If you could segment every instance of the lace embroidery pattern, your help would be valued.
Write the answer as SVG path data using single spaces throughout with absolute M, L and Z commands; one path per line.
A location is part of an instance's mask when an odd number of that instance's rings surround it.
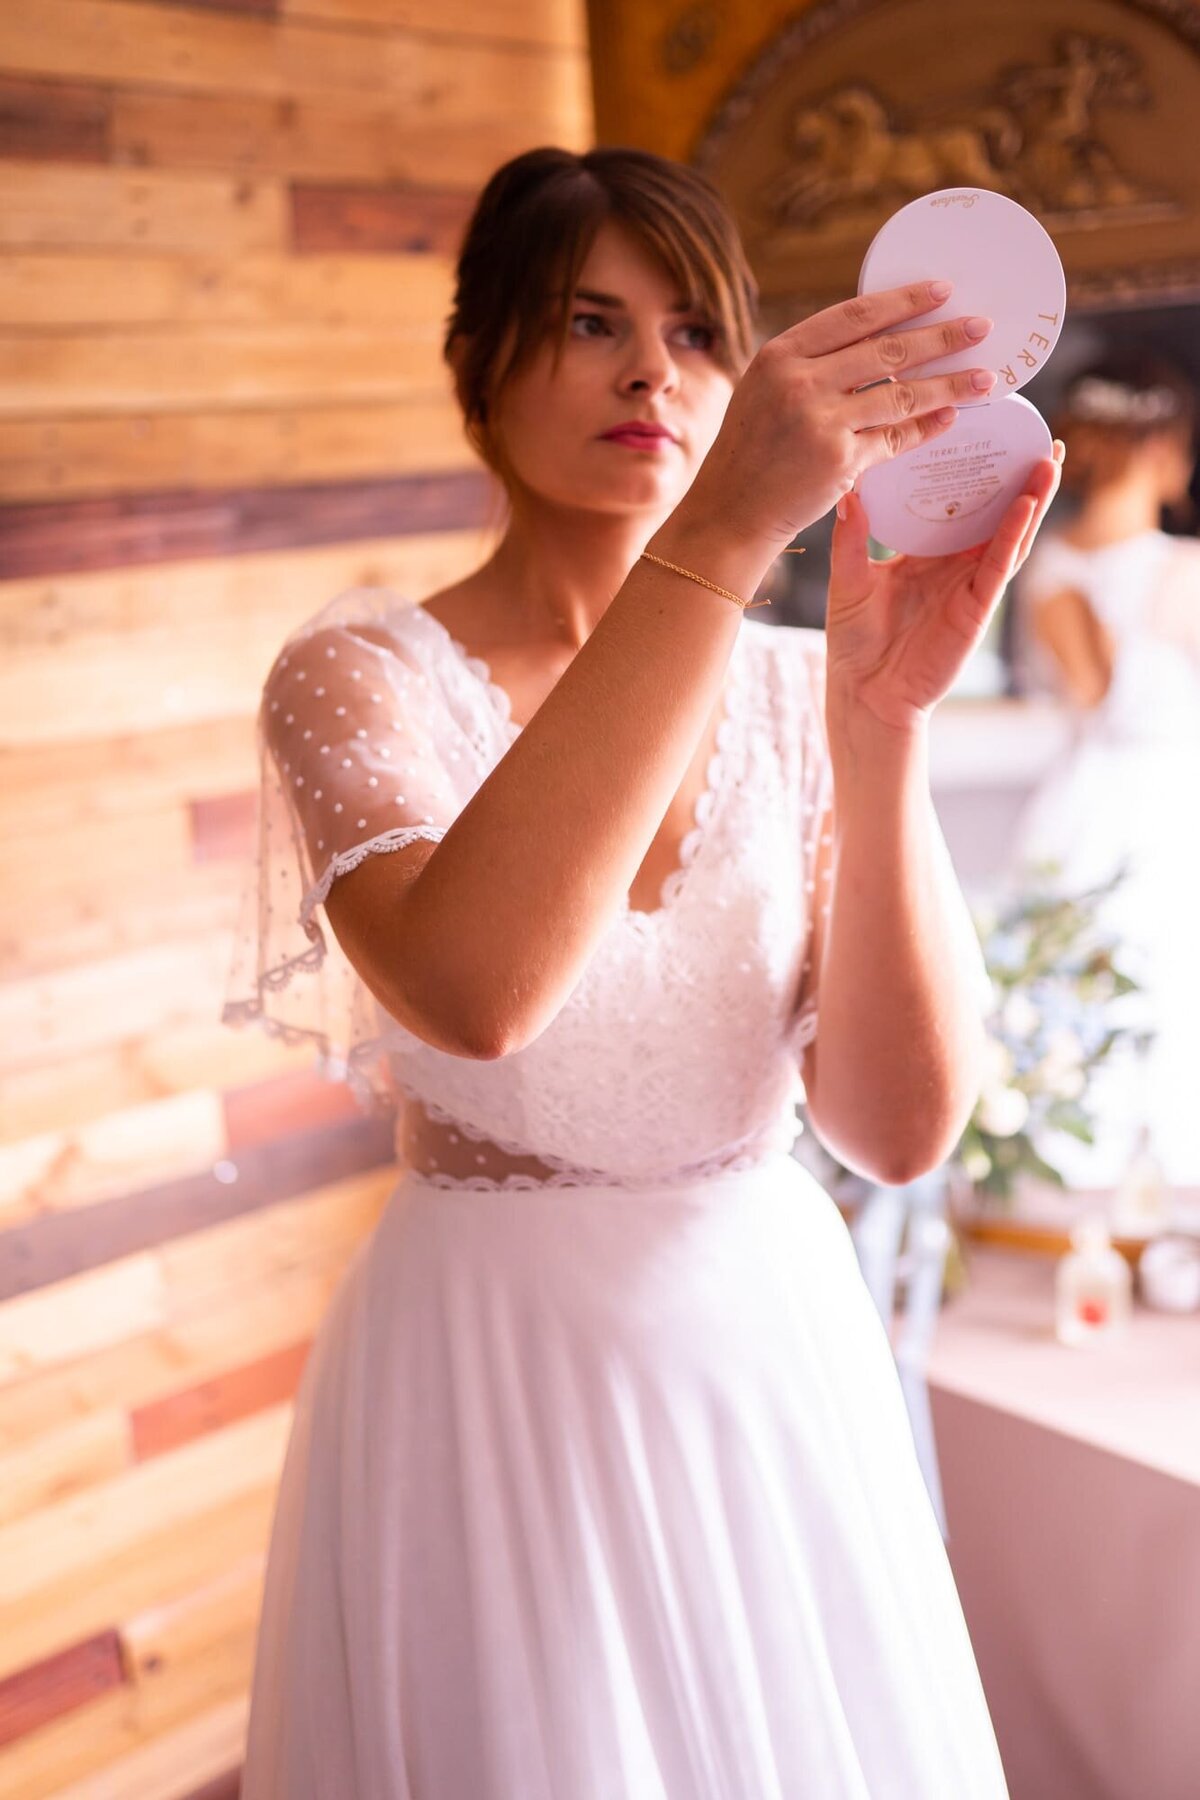
M 515 1186 L 666 1185 L 757 1163 L 798 1128 L 789 1097 L 798 1085 L 798 1054 L 817 1034 L 814 994 L 795 1017 L 796 982 L 812 966 L 816 854 L 828 784 L 822 715 L 815 717 L 820 634 L 745 620 L 729 661 L 724 705 L 689 826 L 653 912 L 624 903 L 561 1012 L 536 1042 L 497 1063 L 450 1056 L 429 1046 L 383 1012 L 317 914 L 337 878 L 373 856 L 422 840 L 436 843 L 516 734 L 507 693 L 431 614 L 384 592 L 356 590 L 326 607 L 288 643 L 264 691 L 279 726 L 281 767 L 263 755 L 265 818 L 257 922 L 247 933 L 249 980 L 226 1001 L 227 1023 L 252 1021 L 287 1042 L 315 1044 L 325 1074 L 348 1081 L 364 1107 L 392 1111 L 402 1096 L 421 1104 L 431 1118 L 504 1155 L 538 1163 L 538 1173 L 413 1170 L 416 1180 L 493 1191 Z
M 510 1155 L 526 1157 L 533 1155 L 551 1171 L 545 1176 L 513 1171 L 497 1177 L 477 1173 L 461 1177 L 442 1171 L 412 1171 L 414 1179 L 437 1188 L 492 1192 L 603 1185 L 634 1190 L 648 1185 L 666 1188 L 684 1186 L 713 1175 L 756 1167 L 780 1147 L 777 1139 L 763 1143 L 764 1129 L 757 1125 L 732 1143 L 691 1163 L 676 1167 L 663 1174 L 624 1178 L 606 1170 L 583 1168 L 550 1152 L 532 1153 L 528 1146 L 489 1131 L 481 1131 L 462 1118 L 413 1090 L 410 1094 L 435 1121 L 451 1127 L 473 1142 L 485 1144 Z M 801 1135 L 801 1122 L 791 1117 L 784 1122 L 795 1137 Z
M 664 878 L 656 907 L 651 912 L 632 907 L 628 893 L 622 897 L 620 915 L 634 931 L 647 931 L 677 900 L 684 887 L 690 869 L 696 858 L 724 784 L 726 765 L 741 711 L 744 647 L 738 638 L 729 657 L 723 703 L 702 785 L 692 809 L 692 824 L 679 845 L 677 866 Z M 485 691 L 507 736 L 513 741 L 525 728 L 512 719 L 511 701 L 506 689 L 495 681 L 487 661 L 470 653 L 436 617 L 419 606 L 418 611 Z M 486 747 L 477 738 L 473 743 L 482 759 L 487 754 Z

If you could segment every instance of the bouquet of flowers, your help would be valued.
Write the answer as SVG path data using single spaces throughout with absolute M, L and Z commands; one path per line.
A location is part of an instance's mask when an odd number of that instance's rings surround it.
M 1121 1021 L 1119 1001 L 1142 986 L 1120 962 L 1120 941 L 1097 920 L 1108 897 L 1129 877 L 1126 862 L 1105 881 L 1081 893 L 1066 896 L 1055 888 L 1056 863 L 1033 864 L 1009 900 L 972 909 L 993 991 L 984 1078 L 979 1099 L 946 1168 L 947 1179 L 1001 1204 L 1010 1203 L 1017 1178 L 1024 1172 L 1062 1187 L 1063 1176 L 1050 1159 L 1047 1138 L 1060 1131 L 1092 1144 L 1095 1125 L 1087 1104 L 1092 1075 L 1125 1039 L 1138 1052 L 1152 1042 L 1153 1032 Z M 861 1199 L 873 1184 L 841 1165 L 809 1130 L 800 1139 L 800 1157 L 837 1200 Z

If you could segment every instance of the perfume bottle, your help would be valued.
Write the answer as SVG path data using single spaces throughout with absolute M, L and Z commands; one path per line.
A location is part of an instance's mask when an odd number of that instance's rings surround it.
M 1147 1239 L 1166 1229 L 1170 1222 L 1170 1194 L 1163 1167 L 1154 1151 L 1149 1126 L 1143 1122 L 1138 1131 L 1135 1146 L 1114 1190 L 1109 1217 L 1110 1228 L 1116 1235 Z
M 1122 1329 L 1128 1322 L 1131 1309 L 1132 1273 L 1124 1257 L 1112 1245 L 1106 1220 L 1098 1217 L 1085 1217 L 1070 1230 L 1072 1249 L 1057 1263 L 1055 1288 L 1056 1336 L 1061 1343 L 1072 1346 L 1087 1344 L 1113 1331 Z

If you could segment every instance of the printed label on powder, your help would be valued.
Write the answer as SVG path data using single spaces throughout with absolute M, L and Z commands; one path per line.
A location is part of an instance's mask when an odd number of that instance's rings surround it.
M 926 522 L 935 523 L 970 516 L 983 510 L 995 500 L 1003 486 L 999 467 L 1007 459 L 1004 451 L 993 448 L 991 438 L 951 447 L 937 448 L 912 457 L 903 503 L 906 511 Z

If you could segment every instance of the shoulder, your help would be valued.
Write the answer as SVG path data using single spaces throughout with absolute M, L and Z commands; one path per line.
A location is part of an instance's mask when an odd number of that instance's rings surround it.
M 356 587 L 338 593 L 288 633 L 270 666 L 263 688 L 310 677 L 315 669 L 359 653 L 371 657 L 402 654 L 424 625 L 420 607 L 392 590 L 373 587 Z

